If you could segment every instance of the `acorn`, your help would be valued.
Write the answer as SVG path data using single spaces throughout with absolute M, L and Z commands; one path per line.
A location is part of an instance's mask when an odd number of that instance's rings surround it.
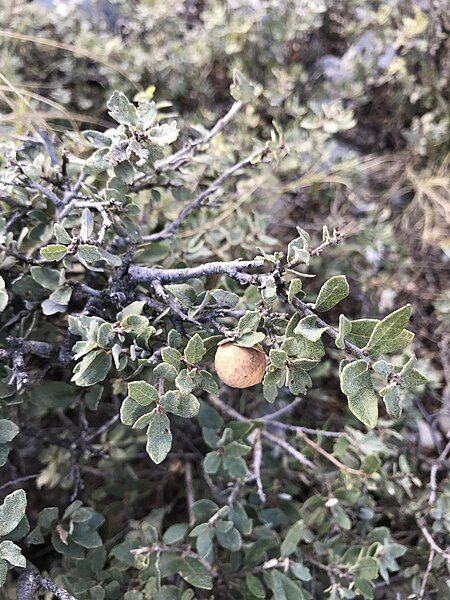
M 222 381 L 227 385 L 234 388 L 247 388 L 259 384 L 262 380 L 264 376 L 266 367 L 266 355 L 260 346 L 250 348 L 242 347 L 230 342 L 218 346 L 215 357 L 215 367 L 217 374 Z

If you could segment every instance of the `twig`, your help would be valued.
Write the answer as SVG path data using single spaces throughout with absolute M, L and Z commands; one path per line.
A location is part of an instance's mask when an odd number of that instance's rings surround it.
M 264 421 L 275 420 L 282 416 L 292 412 L 296 406 L 297 406 L 303 401 L 303 397 L 296 397 L 292 402 L 285 406 L 271 413 L 265 415 L 258 420 Z
M 440 455 L 433 463 L 431 468 L 430 475 L 430 486 L 429 505 L 433 505 L 436 499 L 437 489 L 437 473 L 441 466 L 447 459 L 450 453 L 450 441 L 449 441 Z
M 88 443 L 106 431 L 115 423 L 119 420 L 120 416 L 121 415 L 117 414 L 107 421 L 101 426 L 98 428 L 92 433 L 86 436 L 86 442 Z
M 195 518 L 193 510 L 193 506 L 195 499 L 193 487 L 192 468 L 192 463 L 189 461 L 185 461 L 185 480 L 186 496 L 187 506 L 188 512 L 189 524 L 192 528 L 195 522 Z
M 417 596 L 417 600 L 423 600 L 425 594 L 428 578 L 432 568 L 432 564 L 434 559 L 435 551 L 432 547 L 429 554 L 426 570 L 422 579 L 421 586 L 419 592 Z
M 193 140 L 189 140 L 182 148 L 169 156 L 155 163 L 155 171 L 157 174 L 169 169 L 173 169 L 178 168 L 184 164 L 198 147 L 208 144 L 214 136 L 221 132 L 240 110 L 243 105 L 242 101 L 236 101 L 225 115 L 218 120 L 212 129 L 207 132 L 204 136 Z M 141 176 L 137 177 L 132 187 L 133 191 L 137 191 L 143 189 L 149 184 L 141 181 L 147 178 L 145 173 Z
M 39 473 L 36 474 L 28 475 L 20 477 L 17 478 L 9 481 L 1 485 L 0 486 L 0 490 L 23 483 L 30 480 L 35 479 L 39 476 Z
M 18 578 L 17 587 L 17 600 L 34 600 L 36 591 L 40 588 L 42 588 L 48 591 L 61 600 L 78 600 L 64 589 L 59 587 L 52 581 L 42 576 L 38 573 L 29 569 L 24 570 Z
M 204 203 L 206 199 L 219 189 L 226 179 L 244 167 L 254 164 L 258 157 L 264 158 L 265 150 L 259 151 L 253 153 L 230 167 L 219 176 L 202 192 L 191 202 L 186 205 L 179 213 L 177 217 L 166 227 L 160 231 L 143 237 L 143 241 L 153 241 L 170 237 L 178 231 L 187 215 L 194 210 L 198 209 Z
M 260 499 L 263 504 L 265 503 L 266 499 L 266 495 L 264 491 L 261 476 L 262 454 L 261 433 L 258 428 L 255 435 L 253 455 L 253 474 L 255 478 L 257 488 L 257 492 Z
M 305 457 L 297 450 L 287 442 L 264 430 L 261 430 L 261 435 L 273 445 L 278 447 L 286 453 L 294 458 L 303 465 L 313 470 L 315 468 L 312 462 Z M 234 419 L 242 421 L 248 421 L 250 420 L 234 409 L 230 407 L 217 397 L 212 395 L 209 395 L 208 399 L 213 406 L 222 413 L 226 414 Z
M 439 554 L 443 556 L 450 566 L 450 552 L 447 550 L 445 550 L 438 545 L 428 530 L 425 523 L 425 519 L 421 515 L 417 514 L 416 517 L 416 521 L 418 525 L 421 530 L 424 537 L 427 542 L 432 550 Z
M 283 423 L 278 421 L 270 420 L 270 424 L 271 424 L 282 429 L 290 430 L 296 432 L 320 436 L 333 438 L 344 437 L 346 433 L 340 432 L 336 432 L 319 429 L 311 428 Z

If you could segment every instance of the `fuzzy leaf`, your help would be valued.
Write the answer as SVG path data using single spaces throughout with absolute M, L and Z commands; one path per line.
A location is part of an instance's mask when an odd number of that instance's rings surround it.
M 158 392 L 155 387 L 150 384 L 146 382 L 141 380 L 141 381 L 130 382 L 128 385 L 128 393 L 130 397 L 141 405 L 146 406 L 158 400 Z
M 15 491 L 8 495 L 6 497 L 3 503 L 0 507 L 0 536 L 4 537 L 15 529 L 25 515 L 25 511 L 27 504 L 26 493 L 21 489 Z
M 184 351 L 184 357 L 189 364 L 195 364 L 201 360 L 204 355 L 206 351 L 204 346 L 203 341 L 199 334 L 195 334 L 192 338 L 190 338 Z
M 322 312 L 328 311 L 340 301 L 348 296 L 349 292 L 349 288 L 346 276 L 340 275 L 331 277 L 322 287 L 318 295 L 315 305 L 315 310 Z
M 375 392 L 373 386 L 366 362 L 362 360 L 357 360 L 346 365 L 342 370 L 340 377 L 342 392 L 347 396 L 350 410 L 357 418 L 367 426 L 372 428 L 376 425 L 378 416 L 378 400 Z
M 409 304 L 395 311 L 376 324 L 373 330 L 369 340 L 366 346 L 366 350 L 373 352 L 384 352 L 389 351 L 389 344 L 392 349 L 392 340 L 394 340 L 401 335 L 409 320 L 411 313 L 411 307 Z
M 165 412 L 158 408 L 155 408 L 152 413 L 152 417 L 147 430 L 147 444 L 146 446 L 147 452 L 152 460 L 157 464 L 161 463 L 165 458 L 170 450 L 172 443 L 172 435 L 170 429 L 170 422 Z
M 22 555 L 21 548 L 12 542 L 5 540 L 0 543 L 0 559 L 7 560 L 11 565 L 24 568 L 26 567 L 26 558 Z
M 50 262 L 54 262 L 59 261 L 66 256 L 67 252 L 66 246 L 58 244 L 52 244 L 48 245 L 40 250 L 40 255 L 46 260 Z
M 316 327 L 317 319 L 316 315 L 309 315 L 300 320 L 294 331 L 295 335 L 301 335 L 310 341 L 315 342 L 319 340 L 328 327 Z
M 107 103 L 108 112 L 114 120 L 121 124 L 132 125 L 132 126 L 136 125 L 137 121 L 136 109 L 134 105 L 130 103 L 124 93 L 119 91 L 115 90 Z
M 193 394 L 180 392 L 175 390 L 169 390 L 160 399 L 161 406 L 167 411 L 184 418 L 191 418 L 197 415 L 200 407 L 200 404 L 198 400 Z

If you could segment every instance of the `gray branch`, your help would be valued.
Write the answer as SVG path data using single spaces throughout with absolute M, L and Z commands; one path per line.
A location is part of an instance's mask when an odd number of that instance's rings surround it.
M 48 591 L 61 600 L 78 600 L 65 590 L 56 585 L 55 583 L 32 570 L 26 568 L 18 578 L 17 587 L 17 600 L 34 600 L 36 591 L 40 588 L 42 588 Z
M 236 261 L 224 262 L 216 261 L 190 268 L 168 269 L 142 267 L 131 265 L 129 269 L 129 275 L 132 281 L 139 283 L 151 283 L 156 280 L 164 284 L 187 280 L 204 276 L 226 274 L 233 278 L 239 279 L 240 272 L 254 272 L 263 270 L 264 266 L 264 261 L 258 260 L 248 261 L 234 260 Z

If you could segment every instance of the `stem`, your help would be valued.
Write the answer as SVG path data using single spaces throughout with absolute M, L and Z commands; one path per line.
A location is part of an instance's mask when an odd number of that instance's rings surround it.
M 256 271 L 264 269 L 264 262 L 258 260 L 248 261 L 234 260 L 236 261 L 224 262 L 216 261 L 190 268 L 168 269 L 142 267 L 131 265 L 128 272 L 132 281 L 139 283 L 150 283 L 156 280 L 163 284 L 181 281 L 185 281 L 189 279 L 210 275 L 227 274 L 234 278 L 239 278 L 239 273 L 243 271 Z
M 25 569 L 20 575 L 17 582 L 17 600 L 34 600 L 36 591 L 40 588 L 42 588 L 48 591 L 61 600 L 77 600 L 76 598 L 50 580 L 42 576 L 38 573 L 29 569 Z

